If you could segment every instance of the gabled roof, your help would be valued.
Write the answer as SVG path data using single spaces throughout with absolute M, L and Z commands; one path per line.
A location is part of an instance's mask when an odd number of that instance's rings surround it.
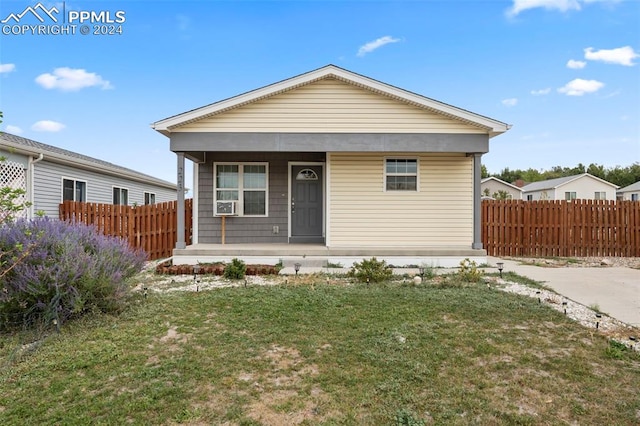
M 490 137 L 496 136 L 507 131 L 511 126 L 502 122 L 413 93 L 330 64 L 321 68 L 257 89 L 189 111 L 163 119 L 152 124 L 152 128 L 167 136 L 171 133 L 172 128 L 202 119 L 231 109 L 236 108 L 327 78 L 335 78 L 344 82 L 355 85 L 440 114 L 486 129 Z
M 581 174 L 541 181 L 534 182 L 524 186 L 522 189 L 523 192 L 528 192 L 545 190 L 552 189 L 556 189 L 562 186 L 581 178 L 588 177 L 613 187 L 614 188 L 618 188 L 618 186 L 592 175 L 588 173 Z
M 639 181 L 632 184 L 622 188 L 618 189 L 618 193 L 628 192 L 635 191 L 640 191 L 640 181 Z
M 175 190 L 177 189 L 177 185 L 167 181 L 101 160 L 53 146 L 4 132 L 0 132 L 0 148 L 10 152 L 15 152 L 26 155 L 37 156 L 43 153 L 43 158 L 53 162 L 70 165 L 84 169 L 129 179 L 141 182 L 155 185 Z
M 491 176 L 481 180 L 481 183 L 484 183 L 488 181 L 492 180 L 512 188 L 513 189 L 518 191 L 522 191 L 522 188 L 519 187 L 514 185 L 495 177 Z

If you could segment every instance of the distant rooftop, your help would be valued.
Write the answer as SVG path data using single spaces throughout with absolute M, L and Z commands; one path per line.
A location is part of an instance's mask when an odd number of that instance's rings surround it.
M 33 155 L 43 154 L 45 159 L 51 160 L 57 162 L 62 162 L 71 163 L 75 165 L 86 169 L 95 170 L 114 175 L 126 177 L 131 179 L 172 189 L 176 189 L 178 185 L 128 168 L 127 168 L 105 161 L 74 152 L 4 132 L 0 132 L 0 148 L 11 151 L 12 149 L 20 151 L 26 151 Z

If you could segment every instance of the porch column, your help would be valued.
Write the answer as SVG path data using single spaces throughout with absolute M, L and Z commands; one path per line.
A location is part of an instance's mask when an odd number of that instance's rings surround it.
M 186 248 L 185 235 L 185 190 L 184 192 L 185 184 L 185 174 L 184 176 L 185 160 L 184 153 L 180 152 L 177 152 L 177 217 L 177 238 L 175 246 L 175 249 L 182 249 Z
M 482 153 L 473 153 L 473 228 L 473 238 L 472 249 L 482 249 L 483 247 L 481 235 L 481 159 Z

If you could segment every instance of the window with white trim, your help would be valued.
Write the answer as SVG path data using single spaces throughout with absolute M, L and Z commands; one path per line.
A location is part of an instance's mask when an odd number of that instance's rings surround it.
M 639 194 L 637 193 L 632 193 L 631 196 L 631 201 L 638 201 L 639 199 Z
M 565 200 L 568 201 L 575 200 L 577 197 L 576 192 L 572 191 L 570 192 L 565 192 Z
M 116 205 L 128 205 L 128 189 L 114 186 L 113 189 L 113 204 Z
M 594 199 L 597 200 L 606 200 L 606 191 L 596 191 L 594 194 Z
M 239 216 L 267 216 L 268 206 L 268 163 L 214 163 L 214 206 L 217 201 L 237 201 L 236 211 Z
M 67 200 L 81 202 L 86 202 L 86 181 L 82 181 L 74 179 L 62 178 L 62 200 L 65 201 Z
M 155 204 L 155 193 L 148 192 L 144 192 L 144 204 L 147 205 Z
M 418 175 L 418 159 L 386 159 L 385 164 L 385 191 L 417 191 Z

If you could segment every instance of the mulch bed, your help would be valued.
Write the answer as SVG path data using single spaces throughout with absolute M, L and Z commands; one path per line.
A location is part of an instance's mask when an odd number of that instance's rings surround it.
M 224 274 L 225 264 L 223 263 L 202 264 L 194 265 L 173 265 L 171 260 L 158 264 L 155 270 L 157 274 L 170 275 L 186 275 L 197 274 L 202 275 L 209 274 L 221 276 Z M 254 264 L 246 265 L 246 275 L 276 275 L 279 273 L 279 269 L 275 265 Z

